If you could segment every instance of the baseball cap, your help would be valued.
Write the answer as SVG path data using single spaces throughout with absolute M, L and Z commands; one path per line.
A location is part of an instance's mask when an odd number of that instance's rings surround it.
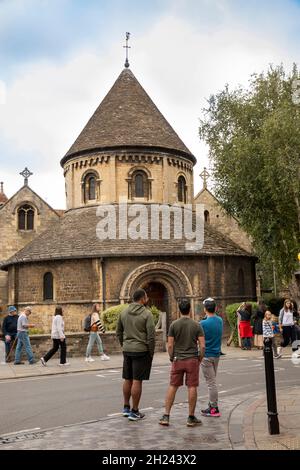
M 16 311 L 17 310 L 16 307 L 12 306 L 9 306 L 8 309 L 9 314 L 10 313 Z

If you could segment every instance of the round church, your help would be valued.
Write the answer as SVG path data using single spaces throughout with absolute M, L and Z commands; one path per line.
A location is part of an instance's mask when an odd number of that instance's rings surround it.
M 61 304 L 64 308 L 68 331 L 77 331 L 82 329 L 82 320 L 94 302 L 99 302 L 103 310 L 117 304 L 128 302 L 137 286 L 145 288 L 152 303 L 167 314 L 168 322 L 177 317 L 177 300 L 183 297 L 191 299 L 194 314 L 200 313 L 203 299 L 212 295 L 223 309 L 227 303 L 256 299 L 255 257 L 226 233 L 216 228 L 203 213 L 203 242 L 192 249 L 187 248 L 188 240 L 175 234 L 179 224 L 183 228 L 187 206 L 194 224 L 197 216 L 193 185 L 193 170 L 196 159 L 162 115 L 129 68 L 125 68 L 67 153 L 61 160 L 65 180 L 67 209 L 61 217 L 57 217 L 36 237 L 1 265 L 8 273 L 8 302 L 18 306 L 31 305 L 41 327 L 49 329 L 49 317 L 53 314 L 54 304 Z M 110 210 L 116 225 L 113 237 L 99 237 L 99 223 L 103 214 Z M 170 208 L 171 229 L 166 237 L 161 216 L 157 218 L 157 230 L 153 232 L 153 208 Z M 133 237 L 128 237 L 121 214 L 125 206 L 130 221 L 135 220 L 138 210 L 143 213 Z

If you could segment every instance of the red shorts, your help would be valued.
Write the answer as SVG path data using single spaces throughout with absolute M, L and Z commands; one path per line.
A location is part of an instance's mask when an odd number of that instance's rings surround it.
M 170 377 L 170 385 L 178 387 L 183 385 L 184 374 L 185 376 L 185 382 L 186 386 L 191 387 L 199 387 L 199 364 L 200 366 L 199 359 L 196 357 L 190 358 L 182 360 L 174 361 L 172 365 Z

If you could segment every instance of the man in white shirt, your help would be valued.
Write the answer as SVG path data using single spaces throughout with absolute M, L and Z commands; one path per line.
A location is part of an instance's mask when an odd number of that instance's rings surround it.
M 29 323 L 28 319 L 31 314 L 31 310 L 30 307 L 26 307 L 19 317 L 18 319 L 17 330 L 18 331 L 17 336 L 18 340 L 17 345 L 14 364 L 17 365 L 24 364 L 21 361 L 21 356 L 23 347 L 24 345 L 26 353 L 30 365 L 36 363 L 32 350 L 29 337 L 28 330 L 29 328 L 33 328 L 35 325 Z

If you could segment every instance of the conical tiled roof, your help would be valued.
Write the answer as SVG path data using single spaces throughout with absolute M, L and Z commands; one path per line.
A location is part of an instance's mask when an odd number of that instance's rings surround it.
M 111 89 L 101 103 L 61 162 L 62 166 L 68 160 L 74 156 L 96 150 L 123 148 L 141 148 L 164 149 L 178 153 L 195 162 L 195 158 L 188 149 L 161 113 L 130 70 L 125 68 L 121 73 Z

